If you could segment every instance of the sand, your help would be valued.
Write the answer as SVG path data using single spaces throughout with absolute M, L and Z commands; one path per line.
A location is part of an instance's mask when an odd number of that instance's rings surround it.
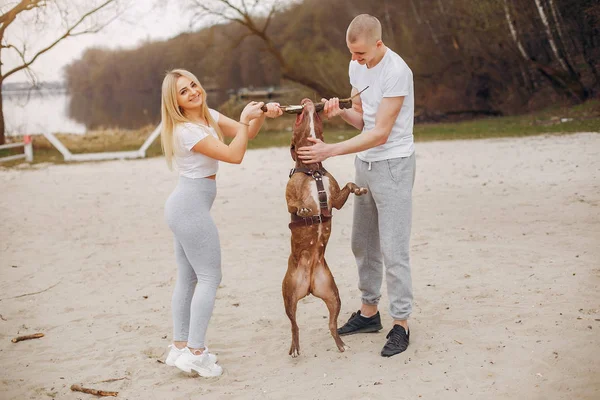
M 221 164 L 213 216 L 220 230 L 223 258 L 223 277 L 208 335 L 208 344 L 226 371 L 218 378 L 191 377 L 158 361 L 164 360 L 171 335 L 170 299 L 176 275 L 171 233 L 163 218 L 164 201 L 176 184 L 177 176 L 167 170 L 163 158 L 64 165 L 44 165 L 0 170 L 0 399 L 92 399 L 91 395 L 69 391 L 72 384 L 119 392 L 118 399 L 343 399 L 600 399 L 600 134 L 592 133 L 503 139 L 417 143 L 417 177 L 414 190 L 414 214 L 411 250 L 415 301 L 409 350 L 389 359 L 378 355 L 391 325 L 384 286 L 381 311 L 385 329 L 378 333 L 345 337 L 348 350 L 340 354 L 328 332 L 325 303 L 314 297 L 303 298 L 298 307 L 301 357 L 289 357 L 290 324 L 283 307 L 280 285 L 287 266 L 290 233 L 284 194 L 291 162 L 287 148 L 250 150 L 241 165 Z M 341 325 L 359 306 L 356 269 L 350 246 L 353 197 L 343 209 L 334 213 L 333 232 L 325 254 L 342 296 Z M 342 185 L 353 178 L 353 155 L 327 160 L 324 165 Z M 11 344 L 12 337 L 43 331 L 44 338 Z

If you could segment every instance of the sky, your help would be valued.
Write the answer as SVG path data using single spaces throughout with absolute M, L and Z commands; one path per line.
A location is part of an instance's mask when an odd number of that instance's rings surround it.
M 63 81 L 63 67 L 80 58 L 85 50 L 90 47 L 127 48 L 137 47 L 145 41 L 167 39 L 189 30 L 190 13 L 181 6 L 182 1 L 133 0 L 126 12 L 98 33 L 67 38 L 35 61 L 31 67 L 38 81 Z M 23 26 L 18 26 L 16 22 L 7 29 L 6 36 L 9 41 L 21 40 L 25 38 L 29 43 L 48 43 L 47 38 L 60 37 L 65 31 L 59 27 L 49 28 L 43 32 L 37 32 Z M 2 51 L 3 73 L 18 65 L 19 59 L 12 52 Z M 28 80 L 27 76 L 21 71 L 7 78 L 6 82 L 23 82 Z M 2 4 L 8 0 L 0 0 Z

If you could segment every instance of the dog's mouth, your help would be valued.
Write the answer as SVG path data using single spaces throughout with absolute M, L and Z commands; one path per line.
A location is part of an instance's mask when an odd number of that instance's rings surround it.
M 301 101 L 301 105 L 303 108 L 303 112 L 307 111 L 310 112 L 314 112 L 315 109 L 314 104 L 311 99 L 305 98 Z
M 305 98 L 301 101 L 302 112 L 298 113 L 296 117 L 295 125 L 299 125 L 303 120 L 306 113 L 310 113 L 312 112 L 313 114 L 318 116 L 318 113 L 315 113 L 315 108 L 314 104 L 311 99 Z
M 309 119 L 312 118 L 315 126 L 321 124 L 321 119 L 312 100 L 306 98 L 301 101 L 302 112 L 296 115 L 294 134 L 290 148 L 291 157 L 295 161 L 297 161 L 296 147 L 309 146 L 313 144 L 307 140 L 307 137 L 314 135 L 309 132 L 312 127 L 312 122 L 310 130 L 308 124 L 312 121 L 304 121 L 305 117 Z M 301 127 L 303 122 L 308 126 Z

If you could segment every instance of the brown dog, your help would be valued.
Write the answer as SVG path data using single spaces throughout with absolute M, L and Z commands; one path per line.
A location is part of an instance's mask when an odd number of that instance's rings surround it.
M 291 149 L 292 157 L 297 164 L 290 174 L 290 179 L 286 188 L 286 197 L 288 209 L 291 215 L 291 252 L 288 262 L 288 268 L 282 284 L 282 289 L 286 312 L 291 322 L 292 334 L 292 341 L 289 353 L 293 358 L 300 354 L 299 331 L 296 319 L 297 301 L 310 294 L 320 298 L 327 304 L 329 312 L 329 329 L 339 350 L 344 351 L 344 344 L 337 332 L 337 320 L 341 306 L 339 293 L 332 274 L 324 258 L 324 254 L 331 230 L 331 208 L 341 209 L 351 192 L 358 196 L 368 191 L 352 183 L 347 183 L 342 190 L 332 175 L 325 171 L 321 163 L 313 164 L 305 164 L 296 157 L 295 149 L 313 144 L 306 139 L 311 136 L 323 140 L 322 122 L 311 100 L 305 99 L 301 102 L 304 107 L 302 113 L 298 115 L 294 126 Z

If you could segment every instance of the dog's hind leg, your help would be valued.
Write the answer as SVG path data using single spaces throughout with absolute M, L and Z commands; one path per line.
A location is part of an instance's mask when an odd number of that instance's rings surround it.
M 288 316 L 291 322 L 292 340 L 290 348 L 289 353 L 294 358 L 300 355 L 299 336 L 299 329 L 296 320 L 296 316 L 297 304 L 298 300 L 292 296 L 284 296 L 284 301 L 286 313 Z M 286 281 L 284 279 L 284 286 Z M 284 292 L 286 290 L 284 287 Z
M 337 321 L 341 308 L 341 301 L 337 287 L 334 278 L 324 259 L 322 264 L 320 264 L 316 269 L 313 275 L 312 294 L 317 297 L 321 298 L 325 303 L 329 311 L 329 326 L 330 332 L 340 352 L 344 352 L 345 346 L 337 331 Z
M 306 265 L 307 261 L 307 254 L 302 253 L 297 265 L 296 260 L 291 256 L 288 262 L 288 268 L 282 284 L 282 290 L 284 301 L 285 309 L 291 323 L 292 339 L 289 354 L 293 357 L 300 355 L 299 334 L 299 330 L 296 319 L 297 304 L 299 300 L 307 295 L 309 291 L 309 286 L 308 269 Z

